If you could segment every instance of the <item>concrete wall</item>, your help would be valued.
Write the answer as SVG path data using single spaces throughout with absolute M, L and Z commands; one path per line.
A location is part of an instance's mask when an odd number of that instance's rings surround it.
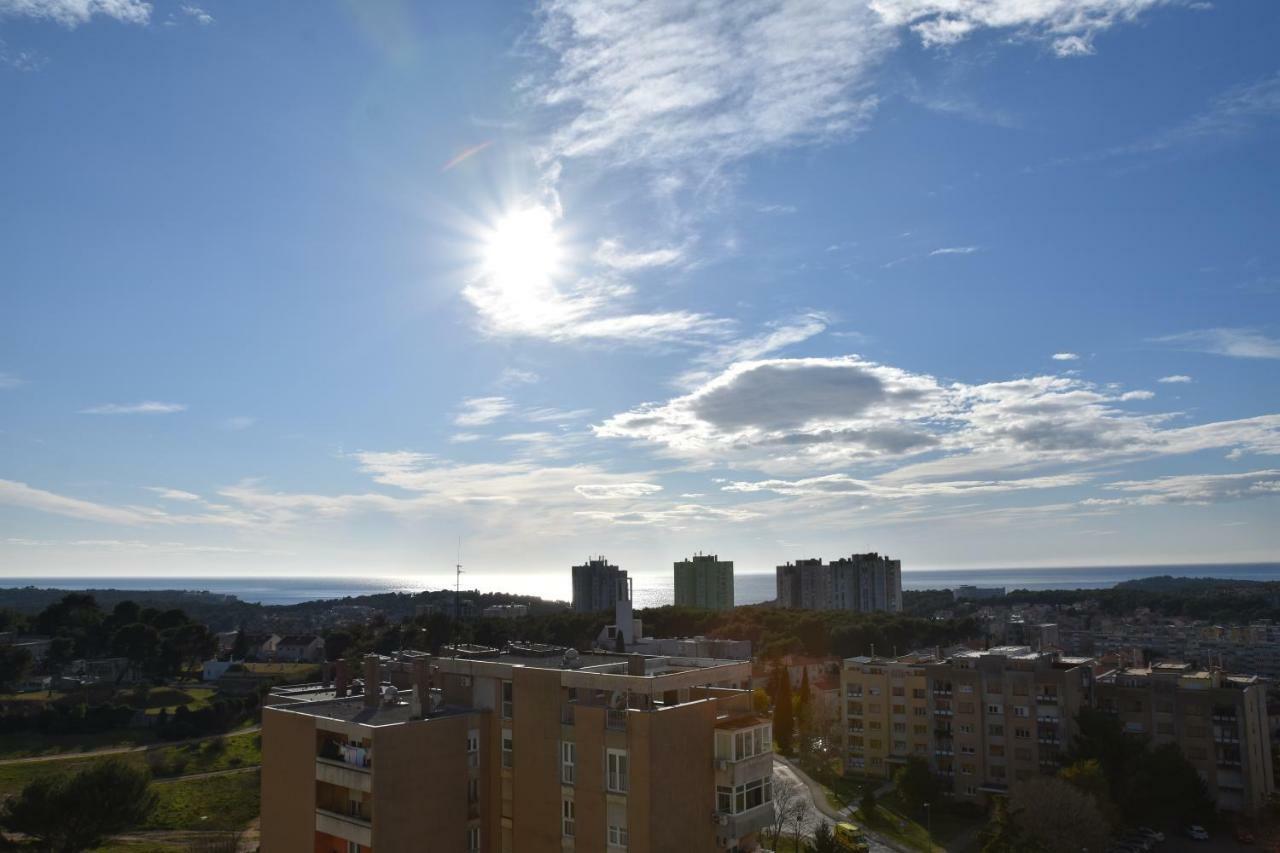
M 313 718 L 267 707 L 263 713 L 262 736 L 261 813 L 261 848 L 272 853 L 310 853 L 314 850 L 316 794 L 315 767 L 316 736 Z
M 373 779 L 374 813 L 374 849 L 393 852 L 435 848 L 464 851 L 468 809 L 466 781 L 467 775 L 466 739 L 472 715 L 459 715 L 378 728 L 373 737 L 375 760 Z
M 561 840 L 559 766 L 560 714 L 561 698 L 560 673 L 555 670 L 518 668 L 513 671 L 514 709 L 511 723 L 514 739 L 515 767 L 513 777 L 513 815 L 518 834 L 519 851 L 559 851 Z
M 716 850 L 715 825 L 711 818 L 715 803 L 714 732 L 716 701 L 702 701 L 642 714 L 630 714 L 632 782 L 628 806 L 631 848 L 636 853 L 661 853 L 678 850 Z

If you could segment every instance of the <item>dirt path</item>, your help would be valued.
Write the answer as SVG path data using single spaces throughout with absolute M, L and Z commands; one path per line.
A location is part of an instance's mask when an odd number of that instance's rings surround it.
M 255 771 L 259 770 L 261 766 L 256 764 L 226 769 L 163 777 L 156 777 L 152 780 L 154 784 L 167 784 L 189 780 L 231 775 Z
M 237 737 L 259 732 L 261 727 L 256 725 L 251 727 L 223 734 L 211 735 L 188 739 L 125 747 L 109 747 L 91 750 L 35 756 L 27 756 L 18 758 L 0 759 L 0 766 L 9 765 L 52 761 L 86 759 L 114 755 L 152 751 L 169 747 L 196 744 L 223 738 Z

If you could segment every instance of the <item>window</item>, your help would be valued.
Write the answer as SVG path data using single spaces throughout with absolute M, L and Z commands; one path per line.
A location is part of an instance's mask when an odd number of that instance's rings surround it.
M 480 849 L 480 831 L 478 827 L 467 828 L 467 845 L 466 850 L 470 853 L 477 853 Z
M 1014 706 L 1014 717 L 1027 718 L 1029 715 L 1029 709 L 1025 706 Z
M 608 828 L 608 845 L 612 847 L 626 848 L 628 845 L 628 832 L 625 826 L 610 825 Z
M 988 733 L 990 736 L 1001 737 L 1004 735 L 1004 726 L 1001 724 L 988 724 Z
M 716 808 L 719 813 L 732 813 L 733 788 L 725 786 L 717 786 L 716 791 Z
M 561 781 L 565 784 L 574 784 L 575 778 L 576 750 L 576 744 L 572 741 L 561 741 Z
M 479 799 L 479 778 L 470 778 L 468 781 L 468 803 L 476 803 Z
M 891 695 L 895 697 L 905 697 L 905 687 L 898 685 L 896 685 L 891 688 Z
M 502 732 L 502 766 L 505 768 L 513 768 L 513 741 L 512 730 L 505 728 Z
M 998 716 L 1003 714 L 1002 706 L 997 704 L 989 704 L 987 707 L 987 714 L 992 715 Z
M 573 837 L 575 834 L 575 805 L 573 800 L 567 798 L 562 800 L 562 834 L 566 837 Z
M 913 725 L 913 734 L 918 735 L 928 735 L 928 725 Z
M 358 842 L 352 841 L 347 841 L 347 853 L 360 853 L 360 846 Z
M 959 692 L 969 694 L 973 693 L 973 685 L 969 684 L 961 684 L 959 687 Z
M 960 733 L 965 734 L 974 734 L 974 728 L 973 724 L 967 723 L 961 723 L 959 726 Z
M 893 731 L 897 733 L 906 734 L 906 723 L 896 722 L 893 725 Z
M 618 793 L 626 793 L 628 789 L 628 753 L 624 750 L 608 749 L 607 754 L 607 773 L 606 782 L 607 790 Z
M 1014 737 L 1018 739 L 1028 739 L 1031 737 L 1031 733 L 1028 728 L 1018 727 L 1014 729 Z
M 914 716 L 927 716 L 928 712 L 927 707 L 922 706 L 918 706 L 913 709 Z
M 502 681 L 502 715 L 504 719 L 511 719 L 513 715 L 513 685 L 511 681 Z
M 467 763 L 469 768 L 477 768 L 479 765 L 479 731 L 473 729 L 468 732 L 467 739 Z

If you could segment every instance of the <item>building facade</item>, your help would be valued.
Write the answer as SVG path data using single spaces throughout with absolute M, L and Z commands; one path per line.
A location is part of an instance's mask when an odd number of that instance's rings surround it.
M 721 561 L 717 555 L 696 554 L 685 560 L 674 563 L 674 605 L 713 610 L 728 610 L 734 607 L 734 565 L 732 561 Z
M 1265 685 L 1258 676 L 1230 675 L 1217 670 L 1203 670 L 1184 663 L 1158 663 L 1148 667 L 1116 669 L 1098 678 L 1098 708 L 1117 715 L 1128 732 L 1150 737 L 1153 745 L 1175 742 L 1207 784 L 1211 796 L 1222 810 L 1251 813 L 1263 807 L 1274 790 Z
M 445 658 L 406 651 L 398 660 L 366 658 L 361 691 L 351 696 L 342 671 L 332 688 L 284 691 L 263 713 L 262 849 L 278 853 L 397 853 L 433 848 L 478 853 L 729 851 L 757 850 L 756 833 L 773 820 L 770 720 L 752 712 L 748 662 L 578 653 L 549 647 L 522 646 L 510 653 L 464 646 Z
M 871 657 L 864 656 L 845 659 L 841 666 L 840 686 L 846 771 L 889 779 L 912 755 L 933 763 L 933 746 L 926 665 L 938 660 L 933 653 L 913 653 L 895 658 Z
M 590 558 L 584 564 L 572 566 L 572 606 L 574 611 L 592 613 L 614 609 L 617 598 L 619 580 L 627 579 L 627 572 L 609 563 L 604 556 Z
M 826 563 L 820 558 L 801 559 L 776 567 L 777 603 L 782 607 L 801 609 L 898 612 L 902 610 L 901 562 L 873 552 L 865 554 L 857 554 Z

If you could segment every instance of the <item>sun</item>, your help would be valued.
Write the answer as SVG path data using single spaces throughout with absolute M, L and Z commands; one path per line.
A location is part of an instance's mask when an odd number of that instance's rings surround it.
M 514 298 L 527 297 L 549 288 L 560 269 L 563 258 L 563 250 L 556 232 L 555 218 L 551 211 L 541 205 L 532 205 L 507 212 L 496 222 L 483 241 L 482 254 L 482 265 L 484 273 L 496 288 Z

